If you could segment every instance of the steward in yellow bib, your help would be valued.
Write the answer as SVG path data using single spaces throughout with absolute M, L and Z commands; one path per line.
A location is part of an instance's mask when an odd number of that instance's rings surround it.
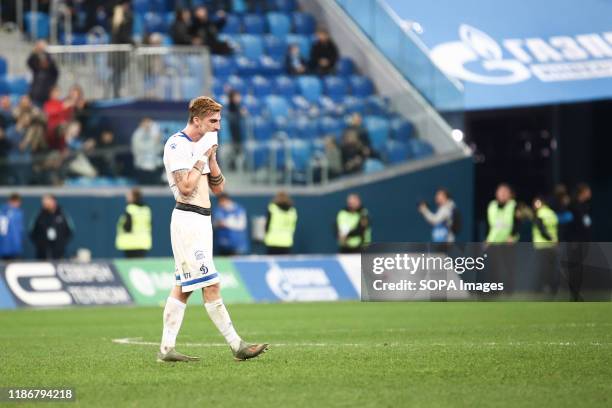
M 117 249 L 123 251 L 127 258 L 137 258 L 145 256 L 152 246 L 152 218 L 150 208 L 142 202 L 142 195 L 139 189 L 133 189 L 128 193 L 126 198 L 128 202 L 125 213 L 121 215 L 117 224 L 116 241 L 115 245 Z
M 339 248 L 341 253 L 359 253 L 367 245 L 371 242 L 371 231 L 367 209 L 363 208 L 360 198 L 357 194 L 350 194 L 347 198 L 347 207 L 338 212 L 336 220 L 336 229 Z
M 558 230 L 558 218 L 556 214 L 546 203 L 542 198 L 536 197 L 533 202 L 532 233 L 532 238 L 535 251 L 535 266 L 537 281 L 536 292 L 542 292 L 548 290 L 553 296 L 557 293 L 560 283 L 560 269 L 557 258 Z
M 512 243 L 517 242 L 519 237 L 518 232 L 519 222 L 516 216 L 517 204 L 513 198 L 511 188 L 506 184 L 500 184 L 496 191 L 496 199 L 490 202 L 487 211 L 487 218 L 489 230 L 486 240 L 487 243 L 491 244 Z
M 268 211 L 266 223 L 266 232 L 264 238 L 264 242 L 267 248 L 267 253 L 271 255 L 290 253 L 294 242 L 294 235 L 298 218 L 297 211 L 287 193 L 280 191 L 275 197 L 273 201 L 268 206 Z

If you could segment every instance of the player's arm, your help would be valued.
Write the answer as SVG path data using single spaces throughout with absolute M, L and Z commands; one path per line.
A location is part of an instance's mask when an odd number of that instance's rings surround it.
M 184 169 L 177 170 L 172 173 L 175 183 L 179 191 L 182 196 L 189 196 L 193 193 L 197 186 L 199 178 L 201 177 L 203 168 L 206 164 L 206 160 L 207 159 L 203 158 L 197 161 L 192 168 L 188 170 Z
M 220 168 L 216 159 L 216 149 L 214 146 L 209 162 L 210 172 L 208 176 L 208 184 L 211 191 L 216 195 L 221 193 L 224 189 L 225 184 L 225 180 Z

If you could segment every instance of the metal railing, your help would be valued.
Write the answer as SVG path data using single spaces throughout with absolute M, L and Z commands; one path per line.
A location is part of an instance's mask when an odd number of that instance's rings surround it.
M 136 47 L 129 45 L 110 44 L 106 45 L 48 46 L 48 51 L 54 59 L 61 73 L 59 83 L 60 88 L 65 91 L 74 84 L 79 84 L 85 91 L 87 99 L 134 98 L 169 100 L 185 100 L 204 94 L 209 94 L 211 84 L 210 59 L 208 51 L 205 47 Z

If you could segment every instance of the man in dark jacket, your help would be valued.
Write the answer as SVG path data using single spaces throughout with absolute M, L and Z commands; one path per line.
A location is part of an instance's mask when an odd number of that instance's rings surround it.
M 224 10 L 219 10 L 216 15 L 216 21 L 211 21 L 206 7 L 200 6 L 195 9 L 194 18 L 191 25 L 191 35 L 193 39 L 194 45 L 203 45 L 209 47 L 211 53 L 214 54 L 227 55 L 232 53 L 231 47 L 225 42 L 218 39 L 218 34 L 223 28 L 226 22 L 226 16 Z
M 310 66 L 312 71 L 320 75 L 324 75 L 333 74 L 335 71 L 335 67 L 339 57 L 338 49 L 336 45 L 330 37 L 327 31 L 320 29 L 316 32 L 317 40 L 313 43 L 310 54 Z
M 590 187 L 586 183 L 582 183 L 577 186 L 573 201 L 570 207 L 572 214 L 572 220 L 569 226 L 567 235 L 568 245 L 568 282 L 572 301 L 582 301 L 581 289 L 583 277 L 584 265 L 584 260 L 587 255 L 587 250 L 592 239 L 592 221 L 590 209 L 590 204 L 592 195 Z
M 51 90 L 56 84 L 59 76 L 59 72 L 54 61 L 46 51 L 46 42 L 42 40 L 37 41 L 33 50 L 27 60 L 27 64 L 32 72 L 32 81 L 29 94 L 33 102 L 40 107 L 47 101 Z
M 68 216 L 64 214 L 58 205 L 56 198 L 49 194 L 42 197 L 42 207 L 30 231 L 30 237 L 36 249 L 36 259 L 59 259 L 64 258 L 66 247 L 73 234 L 72 222 Z

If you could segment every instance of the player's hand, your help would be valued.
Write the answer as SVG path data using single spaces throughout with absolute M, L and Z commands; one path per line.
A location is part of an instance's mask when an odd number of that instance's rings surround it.
M 219 145 L 214 145 L 203 154 L 210 160 L 208 161 L 215 161 L 216 159 L 216 153 L 218 146 Z

